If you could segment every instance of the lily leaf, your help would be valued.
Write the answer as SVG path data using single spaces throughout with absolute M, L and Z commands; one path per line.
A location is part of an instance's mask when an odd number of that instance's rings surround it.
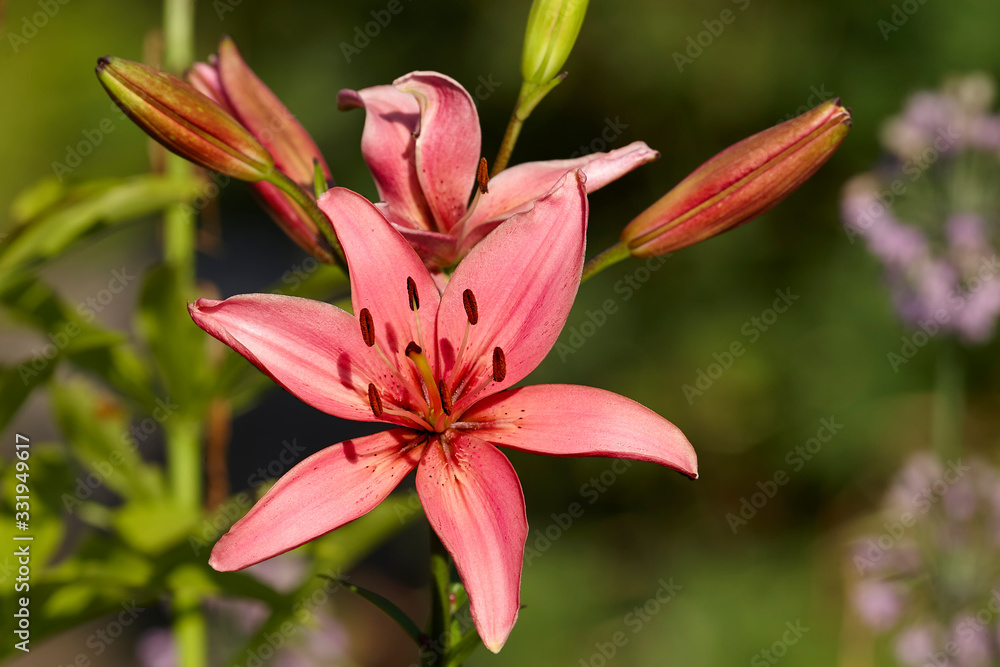
M 397 623 L 410 638 L 420 647 L 426 642 L 427 638 L 412 619 L 396 605 L 386 598 L 374 592 L 347 582 L 344 578 L 329 577 L 325 575 L 320 575 L 335 582 L 341 586 L 370 602 L 377 607 Z
M 77 381 L 51 385 L 53 409 L 74 455 L 92 474 L 85 478 L 82 488 L 76 490 L 78 501 L 86 500 L 93 491 L 95 484 L 103 484 L 123 497 L 151 501 L 165 497 L 165 484 L 159 468 L 145 463 L 137 452 L 138 444 L 130 428 L 130 415 L 110 396 L 100 395 L 87 383 Z
M 197 194 L 199 183 L 195 178 L 185 179 L 172 178 L 156 175 L 145 175 L 137 177 L 90 184 L 67 191 L 58 203 L 52 203 L 53 192 L 46 192 L 46 186 L 36 186 L 37 190 L 19 200 L 14 212 L 24 215 L 37 214 L 28 219 L 12 233 L 11 237 L 0 249 L 0 290 L 5 289 L 8 283 L 17 279 L 23 271 L 40 262 L 57 256 L 76 242 L 103 227 L 152 213 L 174 203 L 186 201 Z
M 65 358 L 98 376 L 108 384 L 127 396 L 148 413 L 156 406 L 147 366 L 129 344 L 124 334 L 101 327 L 90 318 L 72 308 L 59 297 L 52 288 L 30 274 L 0 290 L 0 301 L 15 318 L 46 333 L 49 339 L 30 362 L 19 365 L 22 376 L 31 378 L 42 367 L 54 366 L 57 359 Z M 47 355 L 50 347 L 53 354 Z

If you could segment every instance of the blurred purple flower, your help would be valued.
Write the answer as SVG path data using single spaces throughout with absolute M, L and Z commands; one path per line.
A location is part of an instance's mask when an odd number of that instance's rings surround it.
M 898 586 L 885 581 L 867 580 L 859 583 L 854 589 L 851 596 L 853 605 L 862 621 L 871 628 L 879 632 L 887 630 L 894 626 L 901 614 L 904 601 L 904 597 Z
M 936 651 L 938 630 L 933 624 L 924 624 L 908 628 L 898 636 L 895 645 L 896 658 L 904 665 L 915 667 L 923 667 L 928 663 L 930 656 Z
M 882 143 L 893 157 L 888 168 L 854 177 L 845 188 L 841 214 L 850 239 L 861 236 L 870 252 L 884 264 L 893 304 L 900 317 L 911 326 L 947 332 L 969 343 L 986 343 L 994 334 L 996 321 L 1000 315 L 1000 285 L 994 247 L 1000 239 L 996 225 L 1000 212 L 994 184 L 996 171 L 1000 168 L 1000 116 L 989 113 L 995 94 L 993 82 L 987 75 L 975 74 L 948 80 L 941 91 L 923 91 L 910 96 L 901 114 L 889 120 L 883 128 Z M 963 167 L 968 152 L 976 152 L 977 169 Z
M 921 453 L 910 457 L 888 488 L 879 521 L 884 531 L 880 536 L 865 538 L 852 544 L 851 559 L 861 578 L 851 584 L 851 603 L 860 620 L 874 632 L 894 632 L 895 654 L 900 664 L 918 666 L 983 667 L 1000 663 L 1000 646 L 993 642 L 1000 622 L 1000 596 L 1000 539 L 985 539 L 983 535 L 1000 538 L 1000 471 L 981 460 L 942 462 L 932 455 Z
M 168 628 L 154 628 L 143 633 L 137 641 L 135 649 L 139 665 L 143 667 L 177 667 L 177 654 L 176 647 L 172 633 Z

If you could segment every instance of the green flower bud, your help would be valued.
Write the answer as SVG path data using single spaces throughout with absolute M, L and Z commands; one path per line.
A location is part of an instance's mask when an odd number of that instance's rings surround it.
M 573 47 L 582 25 L 589 0 L 534 0 L 530 11 L 522 56 L 522 76 L 525 82 L 540 85 L 547 83 L 560 73 Z

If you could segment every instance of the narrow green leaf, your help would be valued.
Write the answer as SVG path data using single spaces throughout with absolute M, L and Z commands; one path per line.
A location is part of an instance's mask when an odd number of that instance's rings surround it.
M 426 638 L 417 625 L 409 616 L 388 599 L 374 592 L 350 583 L 342 578 L 332 577 L 321 575 L 325 578 L 335 582 L 373 604 L 398 624 L 409 637 L 420 647 L 424 645 Z
M 456 643 L 452 647 L 445 658 L 445 667 L 459 667 L 483 644 L 474 627 L 468 632 Z
M 60 359 L 65 358 L 96 375 L 148 412 L 155 408 L 156 404 L 146 363 L 140 358 L 122 333 L 101 327 L 96 321 L 92 312 L 84 308 L 72 308 L 59 297 L 51 287 L 28 274 L 10 284 L 0 292 L 0 301 L 15 318 L 45 333 L 48 340 L 37 352 L 28 364 L 21 364 L 23 374 L 29 377 Z
M 52 204 L 52 193 L 29 193 L 17 209 L 22 215 L 34 213 L 39 214 L 16 229 L 9 240 L 0 247 L 0 289 L 4 289 L 9 282 L 16 280 L 23 271 L 40 262 L 57 256 L 76 242 L 103 227 L 158 211 L 169 204 L 186 201 L 196 195 L 199 183 L 194 179 L 175 179 L 157 175 L 145 175 L 83 187 L 65 194 L 61 202 Z
M 27 359 L 14 366 L 0 366 L 0 431 L 5 430 L 8 425 L 23 403 L 34 390 L 48 381 L 55 369 L 56 362 L 42 359 L 42 363 L 32 359 Z
M 73 454 L 91 473 L 84 488 L 76 491 L 78 501 L 86 500 L 97 485 L 103 485 L 124 497 L 153 501 L 165 496 L 165 486 L 160 469 L 144 462 L 138 453 L 138 444 L 130 426 L 130 415 L 109 396 L 102 396 L 87 383 L 77 381 L 51 385 L 50 393 L 54 411 Z

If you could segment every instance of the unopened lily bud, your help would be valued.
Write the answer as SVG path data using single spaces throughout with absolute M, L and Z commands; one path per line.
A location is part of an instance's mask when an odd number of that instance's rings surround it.
M 281 101 L 245 62 L 232 39 L 227 37 L 220 42 L 217 56 L 210 57 L 209 62 L 195 63 L 185 76 L 191 85 L 223 107 L 261 142 L 273 156 L 275 167 L 310 193 L 324 191 L 333 185 L 331 172 L 313 139 Z M 318 225 L 330 223 L 318 221 L 308 214 L 285 192 L 268 182 L 254 184 L 264 208 L 289 237 L 317 259 L 328 263 L 333 262 L 333 250 Z
M 777 204 L 809 178 L 836 150 L 848 132 L 851 122 L 850 111 L 834 99 L 790 120 L 747 138 L 726 149 L 702 165 L 664 196 L 628 224 L 620 237 L 633 256 L 646 257 L 661 255 L 688 246 L 752 220 Z
M 257 181 L 268 178 L 274 169 L 273 157 L 241 124 L 219 105 L 183 81 L 149 66 L 115 57 L 99 58 L 96 70 L 99 81 L 119 106 L 139 127 L 169 150 L 197 164 L 240 180 Z
M 221 40 L 215 65 L 218 73 L 219 91 L 225 98 L 232 113 L 273 155 L 276 167 L 309 191 L 313 189 L 315 165 L 318 160 L 327 181 L 332 181 L 331 173 L 314 140 L 282 102 L 245 62 L 232 39 L 227 37 Z
M 522 76 L 525 82 L 540 85 L 546 84 L 559 75 L 574 45 L 583 22 L 589 0 L 534 0 L 530 10 L 522 57 Z

